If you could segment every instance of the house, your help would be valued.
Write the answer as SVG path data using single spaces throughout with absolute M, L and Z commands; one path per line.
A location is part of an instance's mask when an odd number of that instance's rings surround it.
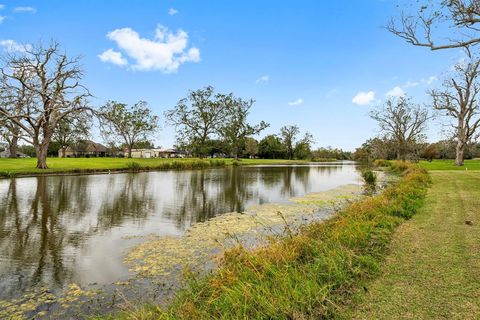
M 8 144 L 4 143 L 0 143 L 0 158 L 9 158 L 10 156 L 10 152 Z M 16 156 L 18 158 L 25 158 L 30 157 L 25 154 L 21 152 L 17 151 Z
M 184 152 L 174 149 L 169 149 L 154 148 L 150 149 L 133 149 L 131 150 L 131 154 L 132 158 L 183 158 L 186 156 Z M 128 152 L 126 149 L 124 153 L 126 158 L 127 156 L 128 158 Z
M 75 144 L 71 146 L 66 147 L 59 150 L 58 155 L 61 158 L 86 157 L 103 157 L 110 156 L 111 154 L 110 150 L 102 144 L 93 141 L 87 140 L 86 141 L 82 141 Z

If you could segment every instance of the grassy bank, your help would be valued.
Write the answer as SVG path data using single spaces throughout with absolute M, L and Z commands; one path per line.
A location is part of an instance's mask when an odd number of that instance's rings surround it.
M 469 160 L 465 160 L 464 166 L 455 166 L 454 160 L 434 160 L 430 162 L 426 161 L 421 161 L 419 165 L 428 170 L 480 170 L 480 162 L 479 158 L 474 160 L 470 159 Z
M 163 170 L 168 169 L 186 169 L 225 166 L 234 164 L 245 165 L 280 164 L 284 164 L 305 163 L 305 161 L 282 160 L 262 159 L 244 159 L 237 161 L 230 159 L 197 159 L 193 158 L 181 159 L 165 159 L 161 158 L 141 159 L 115 158 L 50 158 L 46 161 L 50 169 L 41 170 L 35 168 L 36 164 L 36 159 L 32 158 L 12 159 L 0 159 L 0 176 L 8 177 L 15 176 L 55 173 L 89 173 L 102 172 L 110 170 L 115 171 Z
M 252 251 L 239 247 L 225 251 L 221 266 L 214 274 L 202 279 L 192 279 L 188 287 L 181 292 L 167 309 L 162 310 L 155 306 L 141 307 L 119 315 L 114 318 L 137 319 L 298 319 L 333 317 L 343 308 L 340 308 L 366 280 L 377 274 L 394 231 L 401 222 L 411 217 L 422 205 L 429 179 L 425 171 L 415 166 L 392 164 L 403 177 L 398 183 L 386 189 L 382 194 L 353 203 L 327 222 L 310 224 L 295 234 L 288 233 L 283 237 L 274 241 L 269 245 Z
M 382 275 L 368 285 L 368 292 L 358 295 L 351 309 L 345 311 L 344 318 L 367 319 L 480 319 L 480 171 L 435 171 L 431 173 L 433 184 L 427 195 L 426 204 L 413 219 L 400 226 L 393 239 L 390 249 L 391 253 L 381 269 Z

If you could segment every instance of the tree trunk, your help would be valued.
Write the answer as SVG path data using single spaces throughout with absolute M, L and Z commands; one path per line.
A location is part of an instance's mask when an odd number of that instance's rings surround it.
M 128 158 L 132 158 L 132 149 L 130 146 L 128 149 Z
M 12 158 L 17 158 L 18 141 L 18 137 L 14 136 L 13 136 L 9 144 L 9 157 Z
M 37 165 L 36 168 L 41 169 L 47 169 L 48 167 L 46 162 L 47 158 L 48 150 L 48 144 L 41 144 L 35 146 L 36 152 L 37 161 Z
M 463 166 L 464 164 L 464 154 L 465 144 L 460 140 L 458 140 L 456 148 L 456 154 L 455 165 L 458 166 Z

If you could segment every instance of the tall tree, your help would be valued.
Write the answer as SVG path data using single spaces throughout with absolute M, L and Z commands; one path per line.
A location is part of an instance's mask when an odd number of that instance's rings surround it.
M 386 28 L 394 34 L 404 39 L 409 43 L 415 46 L 426 47 L 432 50 L 436 50 L 456 48 L 467 48 L 480 43 L 480 37 L 477 35 L 480 27 L 480 4 L 478 0 L 446 0 L 436 1 L 426 0 L 422 2 L 417 1 L 418 7 L 415 13 L 411 13 L 403 11 L 399 19 L 392 18 Z
M 314 140 L 313 135 L 308 132 L 306 132 L 303 138 L 298 141 L 295 145 L 294 151 L 294 155 L 296 159 L 305 159 L 310 158 L 312 153 L 311 151 L 311 147 L 314 142 Z
M 127 149 L 128 157 L 131 158 L 133 146 L 137 143 L 145 140 L 154 133 L 159 127 L 159 117 L 154 114 L 145 101 L 139 101 L 132 108 L 125 104 L 113 101 L 109 101 L 99 109 L 99 117 L 101 125 L 101 134 L 107 139 L 118 139 L 122 141 Z
M 438 110 L 445 116 L 453 120 L 452 125 L 456 142 L 456 150 L 455 165 L 460 166 L 464 165 L 465 149 L 468 143 L 474 138 L 480 127 L 480 110 L 479 101 L 480 85 L 478 78 L 480 67 L 480 59 L 470 57 L 470 61 L 459 63 L 455 65 L 455 73 L 453 77 L 445 81 L 441 90 L 432 90 L 430 93 L 433 100 L 433 107 Z
M 41 45 L 33 46 L 25 46 L 20 53 L 7 53 L 4 57 L 4 64 L 0 69 L 2 93 L 8 95 L 1 98 L 7 102 L 0 104 L 0 114 L 15 124 L 23 132 L 21 138 L 30 143 L 35 147 L 37 159 L 37 169 L 47 169 L 46 159 L 49 145 L 58 122 L 63 119 L 89 110 L 86 101 L 90 94 L 80 82 L 84 74 L 80 67 L 78 58 L 70 58 L 62 52 L 57 42 L 45 47 Z
M 296 140 L 300 131 L 298 126 L 294 125 L 289 125 L 291 126 L 283 126 L 280 130 L 280 134 L 282 141 L 283 144 L 285 148 L 288 159 L 293 159 L 294 155 L 294 151 Z
M 382 132 L 386 138 L 393 141 L 396 149 L 397 158 L 401 160 L 406 160 L 408 154 L 412 151 L 416 144 L 424 138 L 424 134 L 427 127 L 427 123 L 430 118 L 428 110 L 412 103 L 410 98 L 406 97 L 398 97 L 400 98 L 391 97 L 382 105 L 371 111 L 370 116 L 372 119 L 376 120 Z
M 218 131 L 220 124 L 225 121 L 226 113 L 225 103 L 226 95 L 215 93 L 213 87 L 209 86 L 195 91 L 190 91 L 187 97 L 180 100 L 174 108 L 165 112 L 165 116 L 168 123 L 175 126 L 177 133 L 177 143 L 186 148 L 191 152 L 198 155 L 203 156 L 208 152 L 208 142 Z
M 236 98 L 231 94 L 224 97 L 223 104 L 226 111 L 226 116 L 220 125 L 218 131 L 220 136 L 223 140 L 228 145 L 230 153 L 237 159 L 245 143 L 246 138 L 249 136 L 256 135 L 269 126 L 270 125 L 263 121 L 256 125 L 252 125 L 247 122 L 249 111 L 254 102 L 253 100 L 244 100 L 240 98 Z

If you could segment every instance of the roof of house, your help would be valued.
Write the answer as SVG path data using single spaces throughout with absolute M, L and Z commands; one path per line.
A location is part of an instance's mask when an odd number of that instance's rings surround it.
M 94 142 L 94 141 L 87 140 L 85 141 L 77 142 L 76 144 L 72 146 L 68 146 L 65 150 L 65 151 L 76 152 L 107 152 L 108 148 L 103 145 L 99 143 Z

